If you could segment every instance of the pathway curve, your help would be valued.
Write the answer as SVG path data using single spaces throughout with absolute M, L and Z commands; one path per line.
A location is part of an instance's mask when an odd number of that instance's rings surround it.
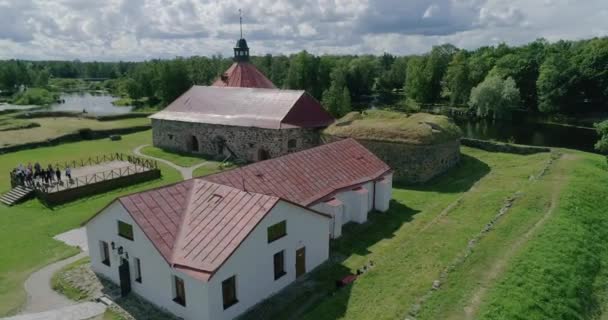
M 88 255 L 86 252 L 82 252 L 69 258 L 49 265 L 33 273 L 26 281 L 24 286 L 28 296 L 26 305 L 25 306 L 20 313 L 32 313 L 46 311 L 63 307 L 75 305 L 76 303 L 63 295 L 55 291 L 51 287 L 51 279 L 53 275 L 64 267 Z
M 193 172 L 200 167 L 207 164 L 206 160 L 201 163 L 188 167 L 183 167 L 176 164 L 170 161 L 164 159 L 151 156 L 141 153 L 141 149 L 145 147 L 150 146 L 149 144 L 144 144 L 146 145 L 141 145 L 133 149 L 133 153 L 138 156 L 158 161 L 163 163 L 179 171 L 182 176 L 184 180 L 191 179 L 193 176 Z

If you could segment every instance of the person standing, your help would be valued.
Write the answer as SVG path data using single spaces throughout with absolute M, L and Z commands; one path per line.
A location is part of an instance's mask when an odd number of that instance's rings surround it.
M 59 168 L 60 167 L 57 167 L 55 173 L 57 180 L 58 183 L 61 183 L 61 172 Z
M 68 165 L 65 170 L 65 174 L 67 177 L 69 181 L 70 179 L 70 182 L 72 178 L 71 175 L 71 169 Z

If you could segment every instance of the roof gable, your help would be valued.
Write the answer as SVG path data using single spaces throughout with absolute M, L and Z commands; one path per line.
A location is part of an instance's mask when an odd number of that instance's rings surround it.
M 326 127 L 335 120 L 323 108 L 319 103 L 302 90 L 290 90 L 246 88 L 194 86 L 178 98 L 162 111 L 155 114 L 150 118 L 156 119 L 238 126 L 244 126 L 277 129 L 299 127 Z
M 331 196 L 336 192 L 342 189 L 356 186 L 376 179 L 390 171 L 390 167 L 363 146 L 353 139 L 346 139 L 306 150 L 259 162 L 235 169 L 203 177 L 202 179 L 252 192 L 276 196 L 293 202 L 303 206 L 308 206 Z

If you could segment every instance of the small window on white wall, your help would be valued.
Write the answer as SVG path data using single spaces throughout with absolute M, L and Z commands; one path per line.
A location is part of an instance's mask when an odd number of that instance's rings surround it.
M 105 265 L 110 266 L 110 259 L 109 248 L 108 243 L 104 241 L 100 241 L 100 251 L 102 263 Z
M 141 262 L 139 258 L 134 258 L 135 274 L 135 281 L 139 283 L 142 283 L 141 266 Z
M 175 302 L 183 306 L 186 306 L 186 296 L 185 287 L 183 279 L 180 278 L 176 276 L 173 276 L 174 280 L 174 287 L 175 293 L 174 302 Z

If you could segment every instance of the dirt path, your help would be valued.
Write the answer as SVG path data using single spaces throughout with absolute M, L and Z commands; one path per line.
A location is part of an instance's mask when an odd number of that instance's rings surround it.
M 478 287 L 471 297 L 468 303 L 464 308 L 464 319 L 469 320 L 475 319 L 479 310 L 480 305 L 488 290 L 504 272 L 509 262 L 521 249 L 529 240 L 546 222 L 553 214 L 559 204 L 559 200 L 563 187 L 566 183 L 567 177 L 563 169 L 563 163 L 576 159 L 576 156 L 569 154 L 564 154 L 555 166 L 554 174 L 551 179 L 558 181 L 552 184 L 550 205 L 543 215 L 524 235 L 520 237 L 508 247 L 507 251 L 496 260 L 490 269 L 478 279 Z
M 163 163 L 179 171 L 182 176 L 183 180 L 191 179 L 193 176 L 193 172 L 200 167 L 205 165 L 208 163 L 205 161 L 190 167 L 184 167 L 174 164 L 174 163 L 164 159 L 158 158 L 141 153 L 141 149 L 145 147 L 149 146 L 149 144 L 145 144 L 137 147 L 132 152 L 138 156 L 158 161 Z

